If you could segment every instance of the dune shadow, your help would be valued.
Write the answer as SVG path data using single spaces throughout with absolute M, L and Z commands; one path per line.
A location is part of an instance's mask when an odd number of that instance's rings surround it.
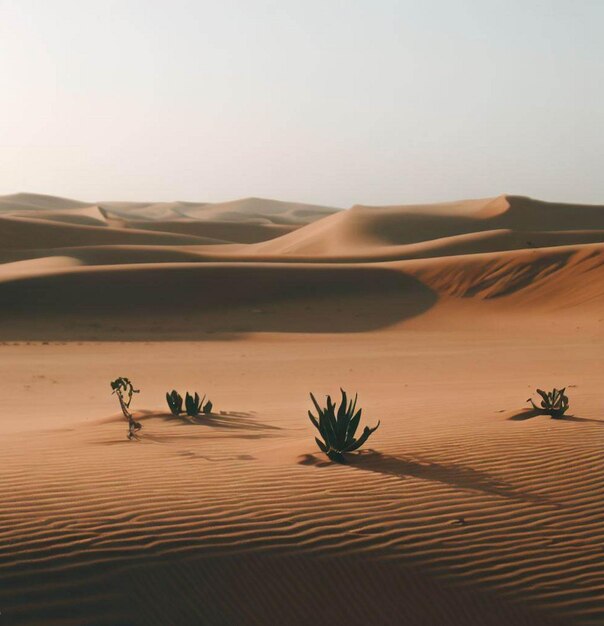
M 437 482 L 459 489 L 481 492 L 490 495 L 513 499 L 522 500 L 544 505 L 556 505 L 556 503 L 545 497 L 521 491 L 508 484 L 493 478 L 487 474 L 474 469 L 453 464 L 446 464 L 420 459 L 410 459 L 391 456 L 369 449 L 350 456 L 347 460 L 346 466 L 359 470 L 403 479 L 408 477 Z M 298 462 L 303 465 L 314 465 L 319 466 L 334 465 L 312 455 L 307 455 Z
M 0 317 L 0 340 L 168 341 L 205 341 L 265 332 L 304 333 L 354 333 L 380 329 L 422 314 L 437 302 L 437 293 L 413 276 L 394 269 L 367 265 L 296 263 L 203 263 L 187 264 L 173 263 L 150 268 L 142 264 L 133 269 L 107 267 L 79 268 L 50 275 L 18 278 L 0 284 L 0 299 L 4 305 Z M 157 297 L 163 291 L 188 293 L 186 312 L 170 298 Z

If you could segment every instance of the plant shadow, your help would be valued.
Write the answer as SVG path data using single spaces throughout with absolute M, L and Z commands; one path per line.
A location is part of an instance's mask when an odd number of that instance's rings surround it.
M 345 465 L 355 469 L 400 478 L 405 478 L 409 477 L 438 482 L 452 487 L 466 490 L 477 491 L 490 495 L 532 502 L 536 504 L 558 506 L 555 502 L 546 497 L 521 491 L 508 484 L 493 478 L 487 474 L 474 469 L 453 464 L 444 464 L 422 459 L 407 459 L 383 454 L 371 449 L 349 456 Z M 303 465 L 311 465 L 322 467 L 334 464 L 317 458 L 313 455 L 306 455 L 298 462 Z
M 560 421 L 574 422 L 581 423 L 592 423 L 602 425 L 604 426 L 604 421 L 595 419 L 587 418 L 580 417 L 572 415 L 565 415 L 554 419 Z
M 508 420 L 513 421 L 523 421 L 531 419 L 538 416 L 545 415 L 540 411 L 535 409 L 529 408 L 525 408 L 520 411 L 514 414 L 507 418 Z
M 199 459 L 211 462 L 240 461 L 249 461 L 256 460 L 254 456 L 247 454 L 242 454 L 230 456 L 210 456 L 201 454 L 188 450 L 177 451 L 175 455 L 189 459 Z
M 511 421 L 524 421 L 540 416 L 551 417 L 545 412 L 538 409 L 526 408 L 506 418 Z M 583 423 L 594 423 L 604 426 L 604 421 L 595 419 L 579 417 L 572 415 L 564 415 L 559 417 L 551 418 L 557 421 Z
M 237 411 L 214 413 L 192 417 L 183 414 L 176 416 L 168 412 L 144 410 L 135 411 L 134 417 L 137 421 L 146 422 L 147 420 L 158 419 L 179 426 L 207 426 L 224 432 L 224 438 L 233 438 L 251 440 L 255 440 L 278 437 L 282 428 L 256 421 L 253 413 Z M 139 443 L 167 443 L 173 441 L 200 439 L 207 439 L 207 435 L 200 431 L 195 434 L 189 431 L 181 434 L 172 432 L 168 433 L 151 433 L 146 427 L 139 434 Z M 126 422 L 121 414 L 113 416 L 107 420 L 102 420 L 102 423 L 108 423 L 123 422 L 126 430 Z M 103 445 L 133 444 L 125 438 L 105 441 Z M 221 438 L 221 435 L 213 434 L 212 439 Z
M 279 427 L 256 421 L 253 414 L 239 411 L 222 411 L 219 413 L 201 414 L 195 417 L 192 417 L 185 414 L 175 415 L 165 412 L 152 412 L 144 417 L 152 417 L 159 418 L 169 422 L 176 422 L 184 425 L 207 426 L 214 428 L 229 430 L 268 431 L 278 431 L 283 430 Z

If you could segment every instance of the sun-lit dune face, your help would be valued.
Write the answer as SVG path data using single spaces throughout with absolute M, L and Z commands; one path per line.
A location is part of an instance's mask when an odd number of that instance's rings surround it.
M 22 261 L 8 262 L 0 264 L 0 283 L 7 282 L 11 282 L 18 278 L 25 277 L 29 279 L 33 277 L 47 275 L 54 275 L 59 272 L 75 268 L 80 265 L 79 261 L 72 257 L 67 257 L 53 256 L 46 258 L 40 258 L 30 259 Z M 3 302 L 6 311 L 11 305 L 10 297 L 7 297 Z
M 266 253 L 308 256 L 316 254 L 339 256 L 359 257 L 364 254 L 385 255 L 400 259 L 422 256 L 422 250 L 441 249 L 437 256 L 446 256 L 452 252 L 457 254 L 506 250 L 508 245 L 513 248 L 538 247 L 540 242 L 546 245 L 562 245 L 566 243 L 587 243 L 604 240 L 604 206 L 566 205 L 540 202 L 526 198 L 501 196 L 493 199 L 466 201 L 433 205 L 375 207 L 356 206 L 298 231 L 284 238 L 264 244 L 258 249 Z M 501 241 L 503 232 L 507 233 L 508 244 Z M 492 238 L 493 247 L 488 244 L 488 237 Z M 514 246 L 514 237 L 520 239 Z
M 11 217 L 18 217 L 33 218 L 41 220 L 60 222 L 78 225 L 97 226 L 106 226 L 107 222 L 104 214 L 97 206 L 91 206 L 90 207 L 71 209 L 52 210 L 50 209 L 42 211 L 33 209 L 18 211 L 10 211 Z
M 82 316 L 102 316 L 101 329 L 125 327 L 123 307 L 144 310 L 146 306 L 164 323 L 167 316 L 177 316 L 173 302 L 188 302 L 187 322 L 175 321 L 169 336 L 203 335 L 206 327 L 212 332 L 291 332 L 345 329 L 358 331 L 392 326 L 432 308 L 439 297 L 531 303 L 535 306 L 557 302 L 562 285 L 566 296 L 560 306 L 571 307 L 577 302 L 599 303 L 604 227 L 604 207 L 545 203 L 523 197 L 509 196 L 427 205 L 374 207 L 359 206 L 339 211 L 322 207 L 254 198 L 221 203 L 130 203 L 108 202 L 86 205 L 77 201 L 26 194 L 0 198 L 0 259 L 11 266 L 38 259 L 29 283 L 26 263 L 12 281 L 4 280 L 5 320 L 11 319 L 11 310 L 46 312 L 55 321 L 76 302 Z M 77 266 L 66 268 L 58 261 L 56 278 L 50 270 L 39 277 L 37 269 L 55 257 L 72 259 Z M 273 308 L 274 313 L 248 318 L 246 307 Z M 416 312 L 409 313 L 408 302 L 422 303 Z M 295 313 L 304 299 L 306 313 Z M 230 310 L 226 318 L 219 311 Z M 178 294 L 166 299 L 164 293 Z
M 306 625 L 372 624 L 426 626 L 595 626 L 603 623 L 603 485 L 604 207 L 545 203 L 516 196 L 412 206 L 355 206 L 348 211 L 255 198 L 228 202 L 84 202 L 26 194 L 0 198 L 0 378 L 3 382 L 0 437 L 0 611 L 16 623 L 31 626 L 47 623 Z M 381 425 L 359 452 L 337 466 L 317 447 L 308 417 L 310 391 L 321 401 L 341 388 L 358 395 L 365 425 Z M 571 406 L 561 420 L 525 411 L 528 396 L 565 386 Z M 208 415 L 171 414 L 165 396 L 172 391 L 207 394 L 214 406 Z M 129 408 L 136 430 L 134 438 L 108 383 L 127 375 L 140 390 Z
M 57 211 L 68 209 L 85 209 L 93 204 L 90 203 L 47 195 L 28 193 L 18 193 L 10 195 L 0 196 L 0 212 L 20 210 L 41 211 L 53 210 Z
M 283 224 L 247 222 L 242 223 L 235 221 L 215 221 L 210 219 L 198 220 L 194 219 L 164 220 L 155 220 L 151 221 L 137 220 L 133 222 L 122 221 L 118 222 L 114 218 L 109 221 L 112 225 L 140 230 L 145 230 L 177 233 L 185 235 L 192 235 L 204 238 L 205 244 L 248 243 L 254 243 L 273 239 L 297 229 L 296 225 L 290 226 Z
M 531 251 L 526 250 L 500 253 L 465 255 L 460 258 L 432 259 L 428 262 L 408 263 L 405 268 L 438 292 L 465 298 L 489 299 L 509 297 L 505 304 L 530 304 L 534 307 L 552 306 L 557 308 L 600 307 L 604 302 L 604 246 L 596 244 L 581 246 L 562 246 Z

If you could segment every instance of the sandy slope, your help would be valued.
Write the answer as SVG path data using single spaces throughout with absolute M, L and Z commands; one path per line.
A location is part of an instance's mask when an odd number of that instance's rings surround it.
M 114 243 L 132 242 L 134 238 L 118 233 L 119 229 L 149 230 L 164 233 L 177 233 L 198 238 L 197 243 L 209 244 L 230 242 L 243 243 L 253 243 L 275 238 L 333 213 L 337 210 L 330 207 L 258 198 L 248 198 L 222 203 L 168 202 L 107 202 L 87 203 L 69 199 L 37 194 L 21 193 L 0 197 L 0 216 L 34 219 L 90 226 L 110 226 L 115 237 Z M 33 232 L 35 239 L 56 246 L 60 245 L 51 234 L 40 234 Z M 83 232 L 81 244 L 94 244 L 96 240 L 92 242 Z M 110 238 L 106 232 L 101 241 L 108 244 Z M 4 223 L 1 232 L 8 229 Z M 147 243 L 153 243 L 153 239 L 149 237 Z
M 414 624 L 546 624 L 548 616 L 562 616 L 560 623 L 597 624 L 602 618 L 602 466 L 601 367 L 597 367 L 602 337 L 549 323 L 508 331 L 450 332 L 441 318 L 442 329 L 288 338 L 269 335 L 242 342 L 222 341 L 201 344 L 20 344 L 1 347 L 4 380 L 10 381 L 8 412 L 21 422 L 3 434 L 1 599 L 4 612 L 23 624 L 73 614 L 88 623 L 197 623 L 270 623 L 289 612 L 292 623 L 333 623 L 333 613 L 319 611 L 327 592 L 336 596 L 335 605 L 378 623 L 396 624 L 405 615 Z M 328 466 L 316 450 L 306 415 L 308 389 L 336 393 L 338 383 L 360 391 L 368 421 L 383 420 L 367 451 L 348 467 Z M 514 418 L 535 385 L 570 384 L 575 418 L 559 422 L 542 417 L 521 421 Z M 136 401 L 145 436 L 138 445 L 125 441 L 125 426 L 108 394 L 107 381 L 125 369 L 145 391 Z M 194 424 L 169 417 L 163 412 L 162 392 L 171 387 L 209 391 L 218 414 Z M 538 332 L 557 338 L 544 346 Z
M 10 212 L 17 210 L 44 211 L 84 209 L 92 205 L 91 203 L 42 194 L 26 193 L 17 193 L 9 195 L 0 196 L 0 210 Z
M 584 243 L 592 230 L 596 232 L 590 240 L 601 241 L 604 228 L 604 206 L 566 205 L 541 202 L 517 196 L 501 196 L 493 199 L 444 204 L 406 207 L 371 207 L 357 206 L 345 212 L 337 213 L 302 230 L 256 247 L 259 252 L 265 254 L 276 253 L 303 257 L 320 255 L 337 256 L 383 252 L 398 248 L 404 253 L 407 245 L 412 254 L 423 249 L 412 244 L 424 243 L 426 251 L 442 249 L 441 256 L 466 252 L 502 250 L 507 249 L 503 236 L 513 248 L 556 244 L 556 236 L 562 237 L 562 243 Z M 435 242 L 436 247 L 425 242 Z
M 329 207 L 259 198 L 247 198 L 233 201 L 218 203 L 198 203 L 186 202 L 154 203 L 130 203 L 108 202 L 98 203 L 109 216 L 121 217 L 129 220 L 156 220 L 167 221 L 180 218 L 187 218 L 207 222 L 222 222 L 241 223 L 303 225 L 333 213 L 336 209 Z
M 0 248 L 5 249 L 29 249 L 39 247 L 63 247 L 73 245 L 91 245 L 132 243 L 133 244 L 184 244 L 204 243 L 203 239 L 195 237 L 168 233 L 153 233 L 145 231 L 110 229 L 104 226 L 94 226 L 82 224 L 76 224 L 25 217 L 9 217 L 1 216 L 0 221 Z
M 331 624 L 492 625 L 601 624 L 604 620 L 604 423 L 602 394 L 604 327 L 604 208 L 552 204 L 511 196 L 422 207 L 363 207 L 332 214 L 322 208 L 255 200 L 217 205 L 185 203 L 101 203 L 100 224 L 85 223 L 99 213 L 96 205 L 29 194 L 0 198 L 0 364 L 4 408 L 0 422 L 0 609 L 7 624 Z M 339 386 L 359 391 L 368 422 L 383 421 L 369 445 L 346 466 L 329 465 L 317 450 L 307 416 L 308 391 L 337 394 Z M 130 443 L 107 382 L 119 375 L 129 375 L 142 390 L 134 403 L 143 426 L 141 442 Z M 191 421 L 167 415 L 163 395 L 174 387 L 208 393 L 216 406 L 213 416 Z M 572 411 L 564 421 L 534 416 L 522 410 L 535 387 L 568 386 Z
M 82 208 L 55 210 L 32 210 L 10 211 L 11 217 L 22 217 L 74 224 L 93 226 L 106 226 L 107 222 L 105 216 L 99 208 L 95 206 Z M 4 213 L 9 213 L 5 210 Z
M 114 218 L 110 224 L 123 227 L 165 232 L 172 232 L 209 238 L 215 240 L 215 243 L 254 243 L 272 239 L 296 230 L 299 226 L 268 223 L 242 222 L 215 220 L 197 220 L 188 218 L 177 220 L 154 220 L 150 221 L 138 220 L 129 222 L 125 221 L 117 222 Z

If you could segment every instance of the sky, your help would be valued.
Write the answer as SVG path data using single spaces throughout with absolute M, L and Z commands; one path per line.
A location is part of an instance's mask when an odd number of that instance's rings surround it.
M 604 204 L 604 36 L 604 1 L 594 0 L 102 0 L 0 0 L 0 194 L 36 192 L 87 200 L 220 201 L 253 196 L 345 207 L 355 204 L 403 204 L 495 196 L 502 193 L 527 195 L 545 200 Z

